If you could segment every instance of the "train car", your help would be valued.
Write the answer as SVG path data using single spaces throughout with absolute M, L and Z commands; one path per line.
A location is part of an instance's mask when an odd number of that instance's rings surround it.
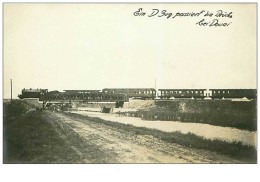
M 121 101 L 126 102 L 128 101 L 128 97 L 124 94 L 112 93 L 105 93 L 100 90 L 64 90 L 64 92 L 53 91 L 49 92 L 45 98 L 50 101 L 53 100 L 82 100 L 92 102 L 112 102 Z
M 48 89 L 35 89 L 29 88 L 31 89 L 25 89 L 25 88 L 21 91 L 23 92 L 19 95 L 17 96 L 21 99 L 28 98 L 40 98 L 38 99 L 42 101 L 44 97 L 44 94 L 45 96 L 48 92 Z
M 173 97 L 174 98 L 190 98 L 199 99 L 197 98 L 204 99 L 206 97 L 205 94 L 206 89 L 159 89 L 159 97 L 162 99 L 168 99 Z
M 214 99 L 231 98 L 242 98 L 246 97 L 248 99 L 256 99 L 257 97 L 257 90 L 255 89 L 209 89 L 211 92 L 211 98 Z
M 125 94 L 116 93 L 110 94 L 112 93 L 105 93 L 100 90 L 63 90 L 65 91 L 64 95 L 68 97 L 69 96 L 70 98 L 82 100 L 91 101 L 109 102 L 118 101 L 128 101 L 128 99 Z
M 63 96 L 64 98 L 63 93 L 64 92 L 60 92 L 56 90 L 52 91 L 50 91 L 44 96 L 44 100 L 48 101 L 52 101 L 63 100 Z
M 96 100 L 94 99 L 98 100 L 101 99 L 102 95 L 101 90 L 64 90 L 65 92 L 64 91 L 64 96 L 66 99 L 77 100 Z
M 126 94 L 128 97 L 129 98 L 147 99 L 154 99 L 156 96 L 156 90 L 153 88 L 106 88 L 101 91 L 106 94 Z
M 102 92 L 102 100 L 107 102 L 108 100 L 108 102 L 119 101 L 128 102 L 129 100 L 129 98 L 127 94 L 115 93 L 108 93 Z

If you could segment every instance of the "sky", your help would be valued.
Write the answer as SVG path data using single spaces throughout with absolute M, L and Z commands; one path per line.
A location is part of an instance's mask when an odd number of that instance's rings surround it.
M 23 88 L 45 88 L 51 90 L 121 88 L 156 88 L 187 88 L 256 88 L 257 65 L 256 50 L 256 4 L 123 4 L 26 4 L 4 3 L 4 98 L 10 98 L 10 79 L 13 79 L 13 97 L 17 97 Z M 227 27 L 218 27 L 200 26 L 195 23 L 203 19 L 211 21 L 217 17 L 184 17 L 170 18 L 154 16 L 148 18 L 153 9 L 165 10 L 174 14 L 178 12 L 182 13 L 191 12 L 209 11 L 214 13 L 219 10 L 226 12 L 232 12 L 232 18 L 216 18 L 222 22 L 233 22 Z M 133 16 L 139 8 L 146 12 L 146 16 Z

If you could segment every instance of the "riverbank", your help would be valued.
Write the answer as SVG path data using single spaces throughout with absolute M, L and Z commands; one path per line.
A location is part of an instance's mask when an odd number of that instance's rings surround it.
M 195 100 L 190 99 L 161 100 L 140 100 L 134 99 L 124 104 L 122 108 L 115 108 L 115 103 L 94 103 L 76 102 L 74 110 L 100 111 L 101 107 L 107 107 L 112 108 L 112 113 L 120 113 L 121 115 L 139 117 L 145 120 L 177 121 L 181 122 L 196 123 L 201 123 L 213 125 L 217 126 L 230 127 L 251 131 L 257 131 L 257 104 L 256 100 L 242 100 L 244 99 L 236 100 Z
M 87 120 L 97 123 L 108 125 L 128 132 L 132 132 L 135 135 L 149 135 L 163 141 L 174 143 L 187 147 L 215 152 L 226 155 L 235 159 L 246 161 L 245 163 L 256 163 L 257 156 L 257 152 L 254 146 L 244 145 L 240 142 L 234 142 L 230 143 L 222 140 L 214 139 L 207 139 L 203 137 L 190 133 L 184 134 L 178 131 L 172 132 L 166 132 L 154 129 L 143 127 L 137 127 L 130 124 L 124 124 L 117 122 L 113 122 L 102 119 L 98 117 L 92 117 L 85 115 L 65 112 L 64 114 L 77 118 L 81 118 Z
M 98 117 L 104 120 L 126 124 L 130 124 L 137 127 L 142 127 L 159 130 L 165 132 L 174 132 L 178 131 L 184 134 L 191 133 L 204 138 L 209 139 L 218 139 L 229 143 L 236 142 L 240 142 L 244 145 L 250 145 L 256 148 L 257 144 L 256 139 L 257 135 L 255 131 L 251 131 L 243 130 L 235 128 L 218 126 L 200 123 L 195 123 L 172 121 L 148 120 L 142 120 L 142 118 L 136 117 L 127 117 L 123 115 L 119 114 L 103 113 L 98 112 L 82 111 L 70 111 L 73 113 L 84 115 L 92 117 Z
M 219 100 L 173 100 L 171 101 L 167 100 L 164 101 L 155 101 L 155 107 L 144 109 L 142 108 L 137 111 L 121 112 L 122 115 L 129 116 L 139 117 L 145 120 L 177 121 L 184 122 L 201 123 L 213 125 L 217 126 L 230 127 L 252 131 L 257 131 L 257 105 L 256 101 L 241 101 Z

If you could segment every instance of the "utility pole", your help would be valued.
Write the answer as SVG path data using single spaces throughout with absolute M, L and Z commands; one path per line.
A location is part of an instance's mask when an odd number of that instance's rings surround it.
M 155 91 L 156 89 L 156 78 L 155 80 Z
M 155 79 L 155 98 L 157 98 L 157 94 L 156 81 L 156 77 Z
M 12 100 L 12 78 L 11 80 L 11 102 Z

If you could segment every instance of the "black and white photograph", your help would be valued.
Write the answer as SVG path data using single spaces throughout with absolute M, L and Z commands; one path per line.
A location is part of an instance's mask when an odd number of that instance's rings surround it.
M 257 3 L 45 3 L 7 3 L 2 4 L 3 43 L 3 164 L 9 164 L 257 164 Z

